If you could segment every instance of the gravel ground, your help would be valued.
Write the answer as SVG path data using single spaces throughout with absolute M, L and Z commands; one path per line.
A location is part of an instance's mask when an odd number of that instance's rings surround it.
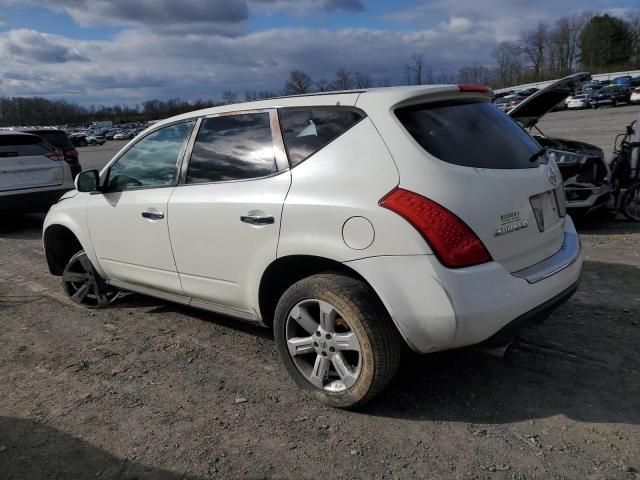
M 625 131 L 625 126 L 637 119 L 640 112 L 640 105 L 624 105 L 613 108 L 602 108 L 595 110 L 590 109 L 575 111 L 568 110 L 549 113 L 540 120 L 539 127 L 546 135 L 572 139 L 586 142 L 597 145 L 603 149 L 607 160 L 611 160 L 615 136 Z
M 399 376 L 383 394 L 359 412 L 348 412 L 322 407 L 299 391 L 281 367 L 270 332 L 219 316 L 136 295 L 125 296 L 106 310 L 88 311 L 65 299 L 59 279 L 48 274 L 40 241 L 41 215 L 32 215 L 0 222 L 0 477 L 4 479 L 76 478 L 121 479 L 246 478 L 335 478 L 640 479 L 640 325 L 640 226 L 606 218 L 579 225 L 587 258 L 580 291 L 543 324 L 526 329 L 502 359 L 472 349 L 422 356 L 406 353 Z M 545 129 L 551 134 L 551 121 L 562 127 L 565 111 L 551 116 Z M 626 123 L 615 116 L 613 130 Z M 609 117 L 605 109 L 592 118 Z M 82 149 L 81 160 L 90 156 Z

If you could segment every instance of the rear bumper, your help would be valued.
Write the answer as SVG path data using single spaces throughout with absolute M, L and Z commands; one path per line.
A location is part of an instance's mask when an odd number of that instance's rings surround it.
M 73 184 L 47 189 L 32 189 L 27 191 L 21 190 L 10 192 L 0 192 L 0 212 L 13 212 L 17 213 L 40 212 L 45 212 L 66 192 L 74 188 Z
M 487 347 L 503 345 L 511 341 L 521 329 L 527 326 L 537 324 L 547 319 L 553 311 L 571 298 L 578 288 L 579 281 L 551 299 L 520 316 L 505 326 L 489 338 L 480 344 Z
M 423 255 L 398 257 L 375 257 L 347 262 L 370 283 L 387 308 L 402 335 L 413 350 L 424 353 L 478 344 L 495 335 L 508 325 L 524 316 L 532 316 L 532 312 L 548 312 L 561 303 L 553 300 L 562 293 L 570 292 L 579 281 L 582 269 L 583 258 L 579 242 L 574 242 L 566 249 L 562 249 L 550 258 L 530 268 L 530 272 L 519 271 L 520 277 L 510 273 L 499 263 L 493 262 L 473 267 L 453 270 L 443 267 L 433 255 Z M 565 226 L 565 235 L 577 235 L 571 220 L 568 216 Z M 535 279 L 535 272 L 544 274 Z M 532 274 L 522 279 L 525 273 Z
M 590 188 L 578 188 L 568 187 L 566 188 L 567 202 L 567 209 L 582 209 L 591 212 L 607 206 L 609 202 L 610 198 L 611 187 L 607 184 L 598 187 Z M 570 198 L 575 197 L 575 199 Z

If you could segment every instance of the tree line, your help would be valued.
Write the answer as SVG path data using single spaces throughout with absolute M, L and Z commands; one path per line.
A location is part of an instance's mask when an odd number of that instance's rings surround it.
M 432 69 L 426 53 L 416 52 L 412 54 L 403 68 L 401 78 L 396 77 L 395 84 L 415 85 L 441 83 L 486 84 L 498 88 L 562 77 L 581 69 L 594 73 L 640 69 L 640 10 L 630 11 L 625 20 L 608 15 L 583 14 L 563 17 L 552 23 L 541 22 L 520 34 L 516 41 L 499 43 L 493 52 L 493 64 L 470 64 L 455 71 Z M 314 79 L 304 70 L 292 70 L 281 90 L 247 91 L 242 95 L 229 90 L 222 92 L 219 98 L 189 101 L 176 98 L 165 100 L 153 99 L 134 106 L 121 105 L 84 107 L 64 99 L 55 100 L 36 97 L 0 97 L 0 126 L 23 125 L 80 125 L 95 121 L 110 120 L 117 124 L 160 119 L 199 109 L 228 104 L 306 93 L 390 86 L 394 84 L 389 78 L 374 78 L 368 73 L 339 68 L 332 78 Z

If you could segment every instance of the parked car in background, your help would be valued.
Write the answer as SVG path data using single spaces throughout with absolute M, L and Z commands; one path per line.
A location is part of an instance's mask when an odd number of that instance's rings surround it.
M 271 327 L 283 365 L 298 385 L 319 400 L 335 407 L 357 407 L 375 397 L 397 372 L 403 343 L 423 354 L 485 342 L 505 343 L 520 326 L 541 320 L 573 294 L 580 279 L 583 259 L 579 239 L 570 217 L 565 214 L 563 188 L 557 167 L 523 129 L 491 106 L 487 87 L 419 86 L 288 97 L 196 111 L 159 122 L 115 156 L 102 171 L 85 171 L 76 179 L 77 189 L 49 211 L 44 224 L 44 244 L 50 272 L 61 276 L 64 290 L 74 302 L 90 306 L 107 306 L 118 288 L 156 296 Z
M 510 104 L 509 100 L 511 99 L 504 97 L 500 98 L 496 98 L 493 102 L 496 107 L 502 111 L 505 112 L 510 108 Z
M 29 127 L 19 129 L 19 131 L 36 135 L 40 137 L 63 153 L 65 161 L 69 164 L 73 179 L 82 169 L 79 160 L 79 154 L 66 132 L 60 129 L 44 127 Z
M 625 76 L 621 76 L 614 78 L 612 82 L 614 85 L 618 85 L 626 87 L 630 87 L 632 83 L 632 78 L 629 74 Z
M 591 104 L 593 108 L 598 108 L 602 106 L 608 106 L 615 107 L 621 103 L 629 103 L 630 99 L 630 92 L 628 88 L 620 85 L 613 85 L 613 84 L 604 87 L 592 95 L 591 100 Z
M 69 135 L 69 137 L 73 145 L 77 147 L 85 147 L 89 145 L 89 141 L 86 134 L 82 133 L 73 133 Z
M 630 103 L 636 104 L 640 103 L 640 87 L 636 87 L 638 88 L 633 89 L 630 95 Z
M 590 108 L 590 96 L 586 94 L 579 94 L 571 97 L 571 99 L 566 103 L 567 109 L 581 109 Z
M 123 131 L 114 135 L 113 138 L 115 140 L 126 140 L 134 138 L 137 134 L 133 131 Z
M 609 183 L 609 168 L 602 149 L 594 145 L 564 138 L 548 137 L 537 127 L 539 120 L 572 91 L 578 90 L 581 83 L 589 79 L 591 75 L 587 72 L 582 72 L 564 78 L 550 85 L 529 97 L 517 107 L 509 111 L 508 115 L 530 131 L 535 127 L 538 133 L 533 133 L 533 137 L 546 149 L 549 156 L 557 163 L 563 178 L 567 201 L 567 208 L 576 214 L 587 214 L 607 206 L 611 191 Z
M 105 142 L 105 138 L 102 136 L 95 134 L 92 133 L 87 135 L 87 139 L 90 145 L 103 145 Z
M 74 188 L 72 168 L 70 164 L 64 160 L 64 156 L 62 152 L 44 140 L 39 136 L 17 131 L 5 130 L 0 132 L 0 212 L 4 214 L 45 211 L 58 200 L 61 195 Z

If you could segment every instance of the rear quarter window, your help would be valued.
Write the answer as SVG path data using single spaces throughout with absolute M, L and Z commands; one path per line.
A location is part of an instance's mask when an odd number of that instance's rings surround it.
M 42 138 L 48 143 L 61 150 L 67 150 L 73 148 L 73 146 L 66 133 L 61 131 L 54 131 L 41 130 L 37 131 L 31 131 L 29 132 Z
M 343 134 L 366 116 L 363 112 L 351 109 L 330 107 L 302 108 L 283 108 L 279 112 L 281 127 L 291 167 L 296 166 Z
M 56 150 L 37 136 L 29 135 L 0 135 L 0 157 L 13 157 L 30 156 L 45 155 Z
M 428 103 L 397 109 L 395 114 L 403 126 L 421 147 L 436 158 L 449 163 L 462 166 L 491 169 L 520 169 L 536 167 L 540 162 L 546 162 L 545 156 L 538 157 L 535 161 L 530 161 L 541 148 L 538 143 L 510 118 L 487 101 L 465 102 Z

